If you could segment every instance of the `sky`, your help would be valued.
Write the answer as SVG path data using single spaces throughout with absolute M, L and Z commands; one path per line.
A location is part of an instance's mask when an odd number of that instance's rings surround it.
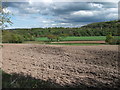
M 3 2 L 3 7 L 6 6 L 8 7 L 3 11 L 11 13 L 10 18 L 11 16 L 11 20 L 13 23 L 13 25 L 8 27 L 9 28 L 36 28 L 43 27 L 41 28 L 50 27 L 80 27 L 87 24 L 91 23 L 108 21 L 115 20 L 119 19 L 118 18 L 118 2 L 115 0 L 114 0 L 111 2 L 103 2 L 83 2 L 77 1 L 75 2 L 74 0 L 70 2 L 68 1 L 64 2 L 55 2 L 52 0 L 42 0 L 38 1 L 32 0 L 24 0 L 24 2 Z

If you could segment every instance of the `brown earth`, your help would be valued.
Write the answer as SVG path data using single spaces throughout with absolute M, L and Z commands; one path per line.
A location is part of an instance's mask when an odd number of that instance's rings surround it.
M 4 44 L 2 48 L 2 53 L 3 51 L 2 58 L 3 56 L 2 65 L 2 70 L 10 74 L 11 73 L 22 73 L 25 75 L 31 75 L 29 76 L 34 77 L 37 79 L 45 80 L 45 81 L 49 79 L 56 83 L 57 83 L 63 86 L 67 85 L 70 86 L 75 87 L 81 85 L 91 86 L 98 87 L 118 87 L 117 85 L 118 81 L 120 78 L 120 74 L 118 71 L 118 46 L 116 45 L 110 45 L 90 46 L 75 46 L 47 45 L 41 45 L 23 44 Z
M 105 44 L 107 42 L 103 41 L 63 41 L 61 42 L 51 42 L 54 43 L 98 43 Z

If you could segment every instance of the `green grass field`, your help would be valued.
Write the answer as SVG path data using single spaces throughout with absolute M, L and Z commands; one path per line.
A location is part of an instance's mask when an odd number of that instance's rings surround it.
M 69 37 L 62 38 L 61 41 L 104 41 L 106 38 L 106 36 L 86 36 L 82 37 L 84 36 L 78 37 L 69 36 Z M 41 38 L 36 38 L 36 41 L 48 41 L 50 40 L 46 37 L 39 37 Z
M 47 43 L 50 45 L 72 45 L 81 46 L 85 46 L 83 45 L 87 46 L 88 44 L 88 46 L 93 45 L 108 45 L 106 44 L 94 43 Z

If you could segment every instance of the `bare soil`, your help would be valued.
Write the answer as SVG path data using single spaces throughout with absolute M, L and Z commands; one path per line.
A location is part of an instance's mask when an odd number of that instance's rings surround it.
M 4 44 L 2 48 L 2 58 L 3 56 L 2 65 L 2 70 L 10 74 L 13 73 L 22 73 L 25 75 L 29 75 L 34 78 L 43 80 L 47 81 L 49 79 L 56 83 L 57 83 L 63 86 L 70 86 L 75 87 L 81 85 L 91 86 L 96 87 L 120 87 L 118 86 L 118 82 L 120 79 L 120 74 L 118 71 L 118 64 L 120 63 L 118 60 L 118 46 L 116 45 L 110 45 L 90 46 L 74 46 L 54 45 L 41 45 L 23 44 Z
M 98 43 L 105 44 L 107 42 L 103 41 L 63 41 L 61 42 L 51 42 L 54 43 Z

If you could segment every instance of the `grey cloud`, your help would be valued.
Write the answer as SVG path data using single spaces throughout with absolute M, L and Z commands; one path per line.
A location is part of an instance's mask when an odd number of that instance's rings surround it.
M 13 3 L 13 2 L 11 3 L 3 3 L 3 5 L 7 5 L 7 6 L 12 8 L 14 11 L 14 9 L 18 10 L 19 13 L 17 14 L 36 14 L 43 15 L 47 17 L 51 17 L 50 16 L 54 18 L 55 19 L 51 19 L 55 22 L 60 23 L 69 23 L 73 25 L 78 25 L 78 23 L 85 22 L 83 23 L 94 22 L 99 22 L 104 21 L 118 19 L 115 17 L 109 16 L 112 14 L 117 14 L 117 11 L 112 10 L 112 8 L 116 8 L 115 10 L 117 10 L 117 4 L 118 3 L 106 2 L 91 2 L 93 3 L 89 2 L 59 2 L 60 3 L 56 2 L 48 4 L 47 4 L 40 2 L 38 3 L 36 2 L 32 4 L 27 3 L 29 2 Z M 74 15 L 72 14 L 75 12 L 80 12 L 78 11 L 83 11 L 88 12 L 86 11 L 92 12 L 96 11 L 97 12 L 92 14 L 94 15 L 91 16 L 86 14 L 83 16 L 80 15 L 82 14 Z
M 94 2 L 97 4 L 102 4 L 103 6 L 103 8 L 117 8 L 118 7 L 118 3 L 110 2 Z

